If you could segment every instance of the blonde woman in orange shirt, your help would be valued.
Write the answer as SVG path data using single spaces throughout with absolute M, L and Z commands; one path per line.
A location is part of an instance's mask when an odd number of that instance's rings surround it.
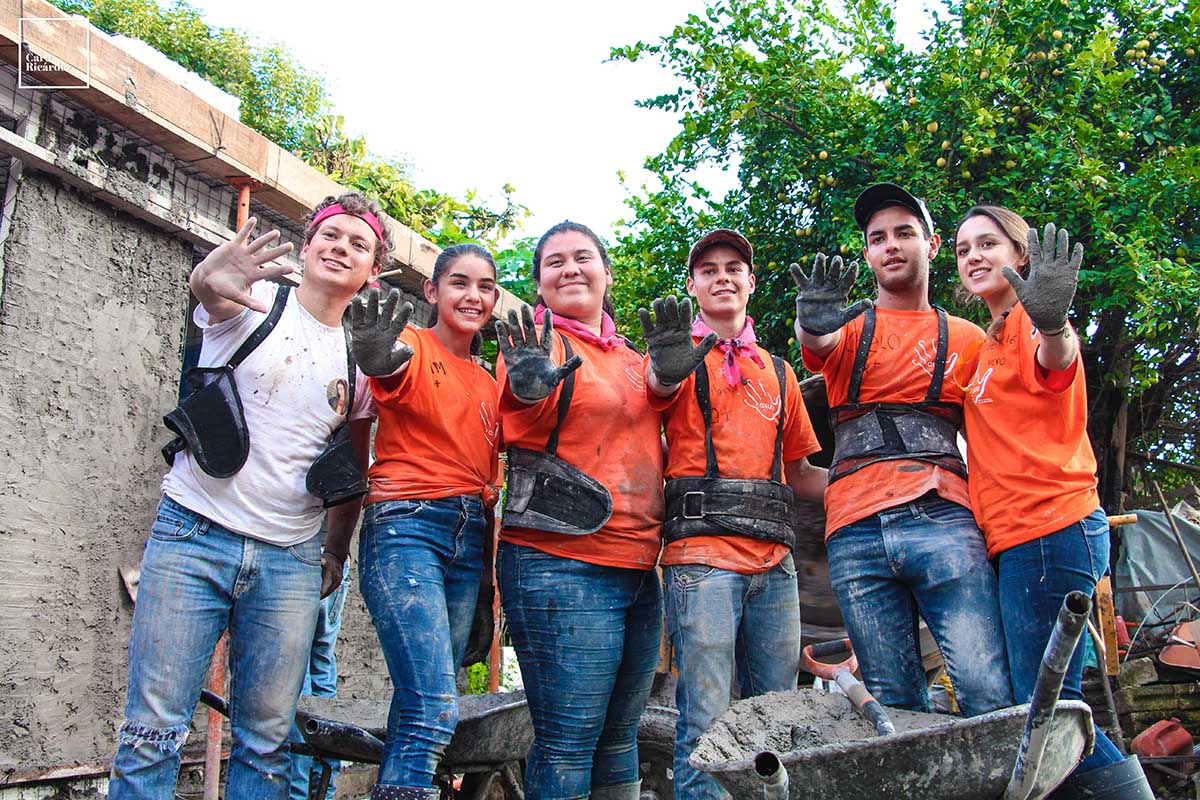
M 971 505 L 999 572 L 1000 607 L 1015 698 L 1019 704 L 1030 700 L 1042 656 L 1065 595 L 1073 590 L 1092 594 L 1098 580 L 1108 569 L 1110 531 L 1096 491 L 1096 461 L 1087 434 L 1087 397 L 1078 339 L 1067 319 L 1084 250 L 1078 243 L 1071 252 L 1067 232 L 1048 223 L 1041 239 L 1017 213 L 995 205 L 971 208 L 958 226 L 953 247 L 963 288 L 986 302 L 993 318 L 981 350 L 961 363 L 959 377 L 966 387 L 964 409 Z M 1055 794 L 1059 800 L 1075 798 L 1153 798 L 1136 757 L 1125 758 L 1098 727 L 1094 750 Z M 1080 700 L 1084 649 L 1079 648 L 1070 662 L 1061 696 Z

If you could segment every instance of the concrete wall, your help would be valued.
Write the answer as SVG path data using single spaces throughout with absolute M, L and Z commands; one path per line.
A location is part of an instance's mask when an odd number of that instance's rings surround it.
M 149 524 L 162 463 L 157 451 L 163 437 L 158 419 L 175 399 L 187 298 L 185 279 L 192 260 L 191 247 L 41 175 L 26 171 L 17 188 L 10 231 L 4 250 L 4 283 L 0 305 L 0 461 L 4 465 L 0 491 L 0 639 L 0 695 L 7 699 L 0 720 L 0 764 L 25 768 L 93 761 L 111 752 L 123 700 L 131 606 L 121 587 L 117 565 L 137 558 Z
M 122 716 L 127 673 L 126 649 L 133 608 L 120 582 L 119 565 L 138 563 L 153 515 L 164 465 L 158 449 L 168 437 L 160 418 L 176 401 L 188 300 L 186 277 L 194 260 L 192 246 L 145 222 L 77 192 L 50 176 L 26 170 L 15 185 L 11 225 L 3 251 L 0 294 L 0 541 L 0 693 L 0 784 L 5 773 L 110 760 Z M 389 697 L 390 683 L 365 606 L 355 582 L 347 601 L 338 651 L 341 693 L 348 697 Z M 203 718 L 200 714 L 188 749 L 202 743 Z

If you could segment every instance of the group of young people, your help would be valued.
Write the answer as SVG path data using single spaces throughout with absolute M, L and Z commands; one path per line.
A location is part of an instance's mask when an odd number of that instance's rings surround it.
M 926 620 L 944 656 L 961 709 L 969 716 L 1027 700 L 1060 603 L 1070 589 L 1090 592 L 1107 567 L 1107 525 L 1096 494 L 1078 342 L 1067 321 L 1082 252 L 1049 226 L 1041 242 L 1013 212 L 985 205 L 969 210 L 955 235 L 955 253 L 964 289 L 985 300 L 995 319 L 987 332 L 928 304 L 929 265 L 941 245 L 925 204 L 898 186 L 880 183 L 861 193 L 854 210 L 878 287 L 877 300 L 848 304 L 858 267 L 818 256 L 810 275 L 793 266 L 798 287 L 796 329 L 806 367 L 825 375 L 837 442 L 828 472 L 806 458 L 820 449 L 791 364 L 760 347 L 747 306 L 756 284 L 753 246 L 735 230 L 710 231 L 688 253 L 685 299 L 661 298 L 640 312 L 646 355 L 617 333 L 611 306 L 612 264 L 602 240 L 578 222 L 561 222 L 541 236 L 532 259 L 537 301 L 495 324 L 500 353 L 494 380 L 471 353 L 499 298 L 493 257 L 473 244 L 445 249 L 423 289 L 435 317 L 426 329 L 407 326 L 412 307 L 370 288 L 392 248 L 381 210 L 357 194 L 327 199 L 307 221 L 301 282 L 293 293 L 267 283 L 285 273 L 274 231 L 251 241 L 252 222 L 198 265 L 191 278 L 203 340 L 201 367 L 234 375 L 248 453 L 232 474 L 216 468 L 203 436 L 182 436 L 147 546 L 130 644 L 130 688 L 109 790 L 113 798 L 170 797 L 209 655 L 223 628 L 231 631 L 231 749 L 227 796 L 285 798 L 289 778 L 287 736 L 303 679 L 320 598 L 338 587 L 361 508 L 359 579 L 394 684 L 384 757 L 372 799 L 433 800 L 435 770 L 457 724 L 456 679 L 479 597 L 490 596 L 491 535 L 501 449 L 507 450 L 506 497 L 495 560 L 501 599 L 519 661 L 535 735 L 526 765 L 525 796 L 540 800 L 639 798 L 638 724 L 658 663 L 664 617 L 678 669 L 674 784 L 677 798 L 722 798 L 720 786 L 688 761 L 702 733 L 729 705 L 735 682 L 741 697 L 797 687 L 801 614 L 792 555 L 796 497 L 825 501 L 832 581 L 869 688 L 884 705 L 929 710 L 916 636 L 918 615 Z M 1071 780 L 1093 789 L 1137 768 L 1098 733 L 1096 749 Z M 374 459 L 362 485 L 321 470 L 337 451 L 364 469 L 375 417 Z M 1075 655 L 1063 695 L 1080 698 L 1081 654 Z

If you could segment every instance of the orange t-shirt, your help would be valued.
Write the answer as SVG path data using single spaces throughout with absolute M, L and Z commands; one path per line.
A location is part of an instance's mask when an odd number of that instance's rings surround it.
M 370 387 L 378 408 L 379 422 L 375 440 L 375 460 L 369 471 L 368 503 L 398 499 L 434 499 L 463 495 L 478 495 L 497 480 L 499 431 L 496 382 L 477 362 L 452 355 L 441 343 L 431 329 L 405 329 L 399 338 L 415 352 L 394 388 L 388 390 L 378 378 L 370 378 Z
M 972 507 L 988 546 L 990 556 L 1074 524 L 1099 508 L 1096 473 L 1097 464 L 1087 433 L 1087 399 L 1083 366 L 1079 358 L 1068 368 L 1071 380 L 1064 387 L 1057 371 L 1046 375 L 1035 362 L 1040 336 L 1019 302 L 1010 312 L 997 341 L 990 336 L 976 356 L 963 361 L 956 376 L 966 385 L 965 428 L 968 443 L 969 487 Z
M 875 330 L 860 389 L 859 402 L 917 403 L 924 400 L 929 387 L 936 352 L 938 324 L 936 311 L 911 311 L 877 308 Z M 970 508 L 966 481 L 951 471 L 923 461 L 898 459 L 874 463 L 831 483 L 825 493 L 826 537 L 847 525 L 934 491 L 942 498 Z M 805 348 L 802 355 L 807 369 L 824 373 L 830 408 L 847 402 L 849 382 L 865 319 L 861 316 L 841 328 L 841 340 L 823 360 Z M 940 402 L 962 405 L 964 391 L 952 378 L 960 356 L 985 336 L 982 330 L 969 321 L 950 315 L 948 319 L 948 349 Z
M 713 442 L 721 477 L 741 479 L 770 479 L 781 402 L 778 379 L 769 353 L 754 345 L 764 365 L 761 369 L 751 358 L 738 358 L 743 383 L 731 388 L 722 368 L 724 356 L 714 348 L 706 357 L 705 364 L 709 380 Z M 667 544 L 661 559 L 663 565 L 702 564 L 747 574 L 763 572 L 777 565 L 790 550 L 786 545 L 736 535 L 718 534 L 711 536 L 691 536 Z M 662 398 L 647 389 L 651 406 L 664 411 L 668 450 L 667 479 L 705 475 L 706 465 L 704 422 L 695 394 L 695 375 L 691 375 L 671 397 Z M 782 462 L 796 461 L 820 449 L 792 367 L 787 365 Z
M 502 527 L 501 540 L 534 548 L 561 557 L 607 566 L 641 569 L 654 568 L 658 558 L 664 509 L 663 480 L 662 415 L 647 402 L 642 356 L 624 345 L 607 351 L 568 332 L 554 332 L 551 358 L 560 365 L 565 359 L 560 335 L 567 337 L 575 354 L 584 360 L 575 373 L 575 387 L 569 410 L 562 426 L 556 455 L 603 484 L 613 496 L 613 514 L 603 528 L 591 534 L 577 536 L 520 528 Z M 524 405 L 511 394 L 502 358 L 496 369 L 501 388 L 500 414 L 505 445 L 542 451 L 557 420 L 557 407 L 561 384 L 548 397 L 532 405 Z

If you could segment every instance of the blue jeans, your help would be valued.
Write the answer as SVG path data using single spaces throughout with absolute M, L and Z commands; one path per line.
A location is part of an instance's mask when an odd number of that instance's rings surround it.
M 1002 552 L 999 557 L 999 587 L 1004 628 L 1014 693 L 1018 702 L 1025 703 L 1031 699 L 1042 658 L 1065 597 L 1070 591 L 1080 591 L 1091 596 L 1099 579 L 1107 572 L 1110 546 L 1107 518 L 1102 508 L 1078 522 L 1058 531 Z M 1098 727 L 1094 751 L 1076 769 L 1080 773 L 1122 761 L 1124 756 Z M 1082 701 L 1082 674 L 1085 647 L 1079 646 L 1068 665 L 1060 697 Z
M 337 697 L 337 668 L 335 648 L 342 621 L 342 613 L 349 586 L 349 559 L 344 565 L 342 581 L 337 589 L 321 601 L 317 623 L 309 655 L 308 667 L 299 696 Z M 291 785 L 289 795 L 290 800 L 308 800 L 310 777 L 314 764 L 312 756 L 292 754 Z M 334 759 L 330 764 L 330 780 L 326 796 L 330 800 L 334 797 L 336 777 L 340 770 L 340 761 Z M 294 725 L 288 740 L 292 742 L 304 742 L 303 736 L 298 727 Z
M 526 767 L 525 790 L 528 800 L 577 800 L 588 797 L 593 789 L 631 784 L 639 780 L 637 733 L 640 716 L 649 696 L 659 653 L 662 625 L 662 596 L 657 571 L 607 567 L 555 556 L 532 548 L 501 542 L 498 553 L 499 584 L 510 633 L 519 661 L 535 734 Z
M 290 765 L 287 737 L 292 725 L 317 616 L 321 578 L 319 537 L 291 547 L 273 546 L 235 533 L 163 496 L 145 551 L 129 646 L 129 685 L 124 719 L 110 777 L 109 797 L 114 798 L 172 798 L 184 743 L 215 644 L 223 630 L 230 629 L 230 712 L 233 741 L 226 790 L 227 797 L 285 799 L 288 793 Z
M 800 650 L 800 614 L 795 567 L 790 553 L 775 567 L 759 574 L 745 574 L 703 565 L 665 566 L 667 625 L 678 668 L 676 699 L 679 712 L 674 750 L 674 793 L 677 800 L 726 797 L 716 780 L 692 767 L 687 761 L 705 730 L 729 707 L 735 662 L 741 698 L 796 688 Z
M 433 500 L 397 500 L 374 503 L 367 507 L 360 536 L 359 564 L 360 586 L 380 641 L 393 686 L 384 753 L 377 782 L 382 785 L 421 788 L 432 788 L 435 771 L 459 721 L 456 676 L 464 656 L 479 591 L 485 528 L 483 502 L 476 496 L 458 496 Z
M 832 584 L 868 689 L 885 706 L 928 712 L 930 705 L 919 649 L 918 615 L 925 620 L 943 656 L 960 709 L 969 717 L 1013 704 L 1000 612 L 996 576 L 988 561 L 985 543 L 970 510 L 931 494 L 911 502 L 894 507 L 838 529 L 826 543 Z

